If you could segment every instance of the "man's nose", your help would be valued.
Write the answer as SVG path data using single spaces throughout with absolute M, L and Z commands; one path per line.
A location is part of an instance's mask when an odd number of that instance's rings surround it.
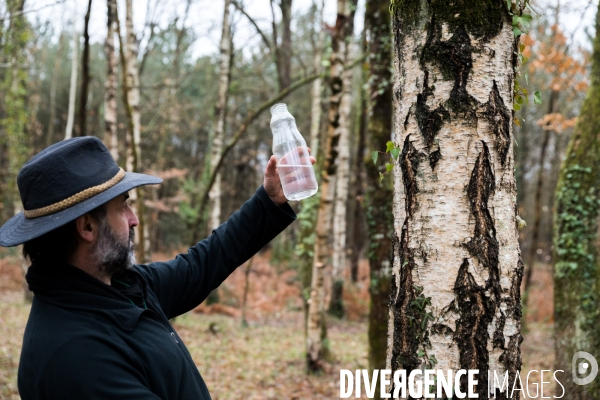
M 129 227 L 135 227 L 139 225 L 139 221 L 134 211 L 132 210 L 131 209 L 131 214 L 129 218 Z

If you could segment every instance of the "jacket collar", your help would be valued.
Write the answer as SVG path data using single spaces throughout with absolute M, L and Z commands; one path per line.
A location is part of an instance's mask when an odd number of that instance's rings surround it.
M 91 312 L 102 315 L 111 320 L 122 329 L 129 332 L 133 330 L 141 314 L 147 310 L 133 304 L 123 291 L 114 286 L 107 285 L 76 267 L 67 264 L 63 265 L 43 266 L 33 265 L 27 270 L 26 279 L 30 290 L 41 300 L 61 308 L 83 312 Z M 120 282 L 125 282 L 130 288 L 138 286 L 145 300 L 147 292 L 147 283 L 135 266 L 117 277 Z

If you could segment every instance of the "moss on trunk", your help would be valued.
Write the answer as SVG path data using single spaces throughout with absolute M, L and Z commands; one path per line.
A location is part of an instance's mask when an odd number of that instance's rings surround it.
M 379 185 L 379 172 L 386 172 L 382 162 L 376 165 L 369 158 L 365 163 L 368 184 L 365 197 L 368 232 L 368 255 L 370 270 L 370 305 L 368 337 L 369 341 L 369 369 L 384 369 L 386 365 L 387 335 L 389 312 L 388 302 L 390 290 L 393 224 L 392 213 L 393 191 L 387 180 L 384 185 Z M 386 148 L 386 143 L 391 140 L 392 124 L 392 90 L 391 77 L 392 54 L 389 4 L 389 0 L 366 1 L 365 26 L 369 40 L 367 49 L 369 69 L 367 81 L 369 85 L 366 96 L 369 101 L 368 107 L 367 146 L 370 150 L 381 150 Z M 380 395 L 379 385 L 374 393 L 377 399 Z
M 576 351 L 586 351 L 596 356 L 600 355 L 600 336 L 596 333 L 600 322 L 599 279 L 599 263 L 597 251 L 598 241 L 598 220 L 600 193 L 600 139 L 598 135 L 600 128 L 600 24 L 597 13 L 596 26 L 597 31 L 593 51 L 590 89 L 585 100 L 561 170 L 556 190 L 554 232 L 555 265 L 554 270 L 554 283 L 556 368 L 565 369 L 565 390 L 570 399 L 581 399 L 600 398 L 600 378 L 587 385 L 580 386 L 573 383 L 571 379 L 571 358 Z

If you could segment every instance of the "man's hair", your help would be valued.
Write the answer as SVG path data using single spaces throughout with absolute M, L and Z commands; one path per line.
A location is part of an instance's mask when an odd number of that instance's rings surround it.
M 50 265 L 65 264 L 70 256 L 74 254 L 77 249 L 76 228 L 75 220 L 68 223 L 45 234 L 39 237 L 24 243 L 23 248 L 23 256 L 33 264 L 40 265 Z M 92 218 L 100 223 L 107 215 L 107 210 L 106 203 L 88 212 Z

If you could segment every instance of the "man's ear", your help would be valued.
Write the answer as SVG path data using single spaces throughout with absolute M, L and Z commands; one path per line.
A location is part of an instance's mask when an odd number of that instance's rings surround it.
M 88 242 L 93 242 L 97 235 L 98 229 L 98 225 L 94 218 L 92 218 L 90 214 L 87 213 L 82 216 L 78 217 L 75 221 L 76 230 L 78 235 L 83 241 Z

